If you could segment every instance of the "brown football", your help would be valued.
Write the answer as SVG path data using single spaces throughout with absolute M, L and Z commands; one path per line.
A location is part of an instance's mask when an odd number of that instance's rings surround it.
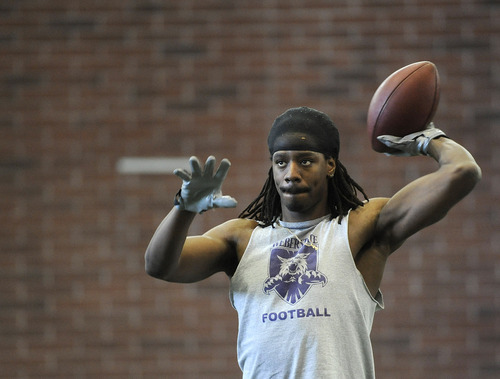
M 403 67 L 393 73 L 384 80 L 373 95 L 369 106 L 367 118 L 367 127 L 373 149 L 378 152 L 388 152 L 392 150 L 377 140 L 377 136 L 384 135 L 392 135 L 401 137 L 424 129 L 428 123 L 432 121 L 438 107 L 440 91 L 438 70 L 435 65 L 428 61 L 421 61 Z

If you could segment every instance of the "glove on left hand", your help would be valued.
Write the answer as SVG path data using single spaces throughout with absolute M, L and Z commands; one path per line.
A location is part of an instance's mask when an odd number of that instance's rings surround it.
M 387 155 L 402 156 L 408 156 L 427 155 L 428 146 L 431 140 L 441 136 L 447 136 L 442 130 L 435 128 L 433 122 L 430 122 L 424 130 L 402 137 L 398 137 L 389 135 L 382 135 L 377 137 L 377 139 L 388 147 L 398 150 L 398 152 L 390 153 L 386 153 Z
M 178 209 L 190 211 L 190 212 L 201 213 L 209 209 L 216 208 L 228 208 L 237 206 L 237 201 L 231 197 L 222 195 L 221 187 L 229 169 L 231 163 L 226 159 L 222 160 L 214 176 L 213 172 L 215 165 L 215 157 L 209 156 L 203 169 L 197 157 L 190 157 L 191 172 L 183 169 L 178 169 L 174 170 L 174 174 L 182 179 L 183 183 L 175 204 Z

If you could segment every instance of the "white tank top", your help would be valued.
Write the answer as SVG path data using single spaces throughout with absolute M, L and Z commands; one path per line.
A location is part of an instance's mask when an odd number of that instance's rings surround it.
M 380 291 L 374 299 L 368 291 L 361 274 L 356 268 L 348 242 L 348 217 L 344 217 L 341 224 L 326 217 L 298 224 L 281 222 L 273 227 L 257 227 L 253 232 L 246 250 L 231 280 L 230 293 L 231 304 L 237 310 L 239 323 L 238 346 L 238 361 L 245 378 L 375 378 L 370 335 L 375 310 L 383 309 L 383 300 Z

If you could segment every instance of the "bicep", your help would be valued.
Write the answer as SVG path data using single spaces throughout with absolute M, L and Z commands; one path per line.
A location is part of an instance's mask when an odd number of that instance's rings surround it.
M 199 281 L 205 279 L 214 274 L 222 271 L 227 272 L 234 262 L 233 261 L 236 254 L 233 254 L 230 247 L 226 241 L 207 235 L 188 237 L 185 242 L 176 268 L 167 281 L 176 282 L 189 283 Z
M 233 274 L 238 264 L 239 259 L 246 247 L 249 239 L 253 230 L 258 224 L 253 220 L 233 219 L 213 228 L 204 234 L 199 236 L 187 237 L 182 250 L 177 266 L 172 275 L 167 279 L 170 281 L 188 283 L 203 280 L 218 272 L 225 272 L 229 277 Z
M 410 183 L 394 195 L 381 210 L 376 227 L 376 234 L 380 240 L 390 247 L 391 252 L 398 248 L 405 240 L 427 226 L 431 225 L 442 219 L 453 206 L 469 192 L 464 190 L 462 174 L 449 168 L 443 168 L 434 173 L 424 176 Z

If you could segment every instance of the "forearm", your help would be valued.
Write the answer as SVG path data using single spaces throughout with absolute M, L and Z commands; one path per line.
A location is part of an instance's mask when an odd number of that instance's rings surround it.
M 460 198 L 469 193 L 481 178 L 481 170 L 472 155 L 462 146 L 449 138 L 441 137 L 430 142 L 428 150 L 428 155 L 437 161 L 440 167 L 438 171 L 447 173 L 451 182 L 454 186 L 456 196 Z
M 179 210 L 174 207 L 159 225 L 152 238 L 146 250 L 145 257 L 145 267 L 146 271 L 150 276 L 161 279 L 167 279 L 170 274 L 174 271 L 178 264 L 179 260 L 188 232 L 190 226 L 197 213 Z
M 441 138 L 430 141 L 428 155 L 437 161 L 439 165 L 438 170 L 415 180 L 407 185 L 395 194 L 381 211 L 377 227 L 378 233 L 387 244 L 394 247 L 400 246 L 406 239 L 420 230 L 442 219 L 452 207 L 468 194 L 481 178 L 481 170 L 469 152 L 459 144 L 448 138 Z

